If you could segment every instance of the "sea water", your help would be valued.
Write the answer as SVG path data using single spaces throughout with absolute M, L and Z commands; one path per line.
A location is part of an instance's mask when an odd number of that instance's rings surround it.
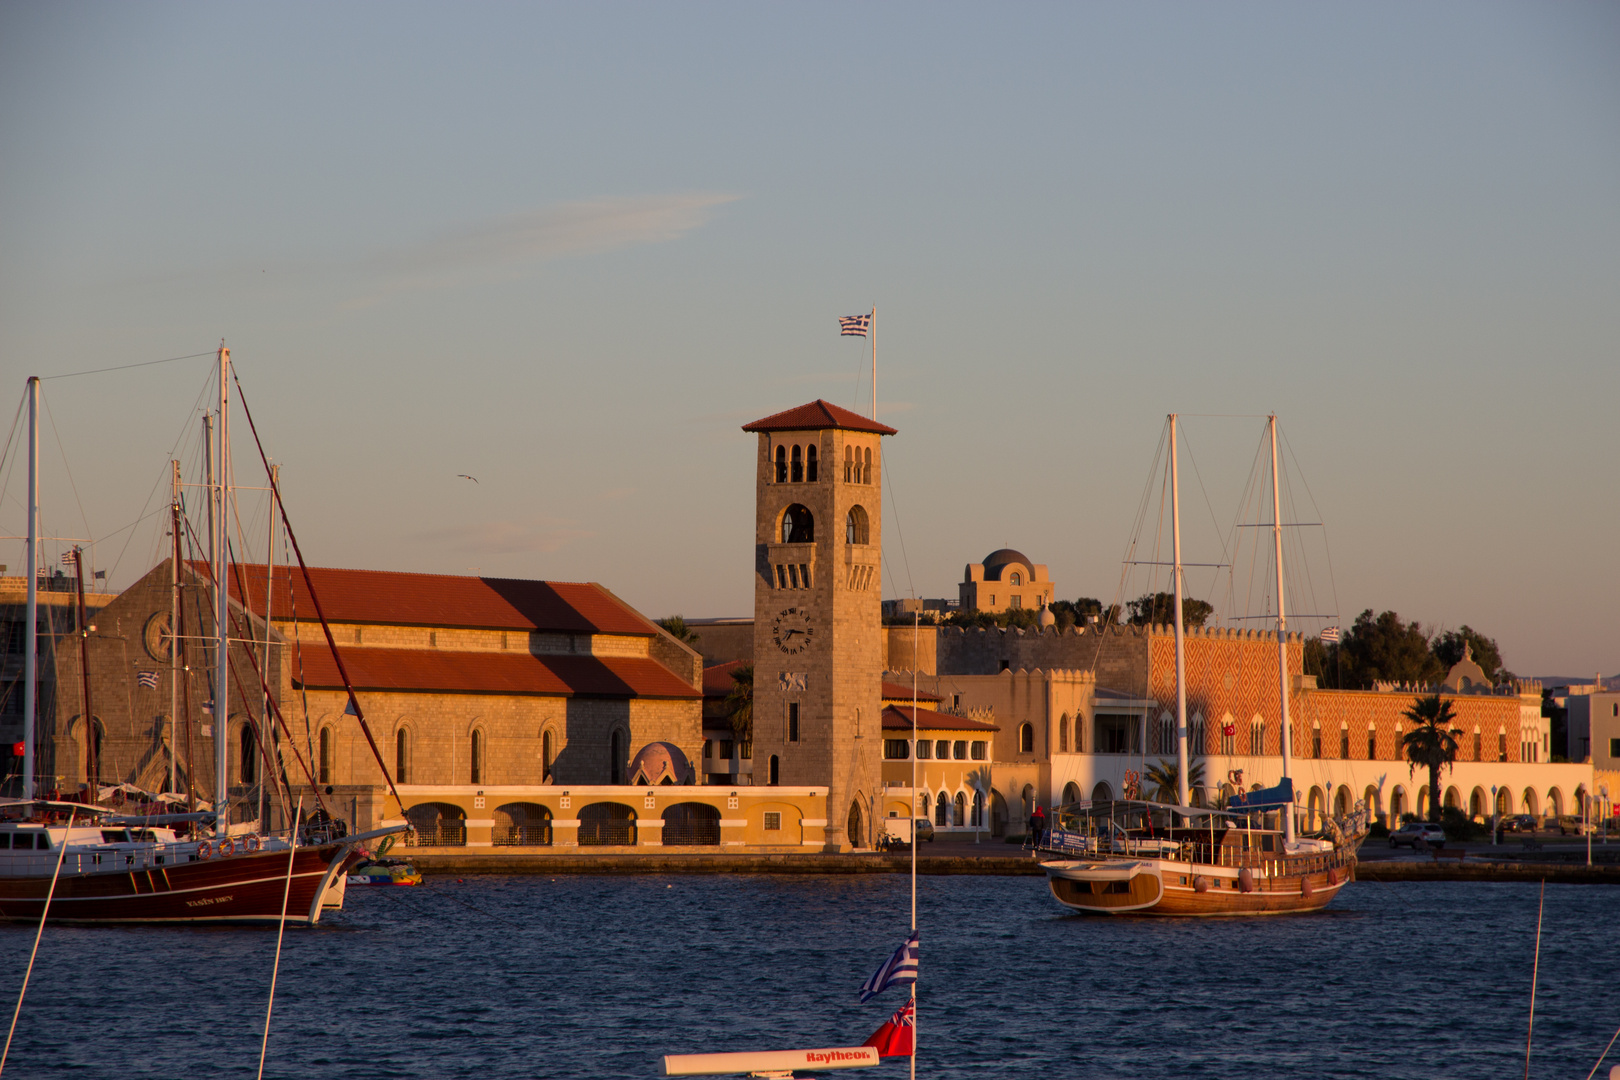
M 903 1002 L 900 988 L 860 1005 L 856 989 L 908 933 L 908 880 L 902 876 L 685 876 L 431 877 L 423 888 L 350 889 L 347 908 L 315 929 L 290 929 L 285 936 L 266 1077 L 538 1078 L 659 1076 L 662 1054 L 858 1045 Z M 1041 877 L 922 877 L 918 1075 L 932 1078 L 1519 1077 L 1523 1072 L 1539 899 L 1536 884 L 1351 884 L 1323 914 L 1223 921 L 1073 916 L 1051 899 Z M 215 1078 L 255 1076 L 276 941 L 274 929 L 46 928 L 5 1074 L 17 1077 Z M 1620 1022 L 1620 942 L 1613 916 L 1620 894 L 1607 886 L 1546 886 L 1531 1075 L 1584 1078 Z M 9 1011 L 26 965 L 34 927 L 0 926 L 0 1002 Z M 902 1058 L 859 1075 L 903 1077 Z

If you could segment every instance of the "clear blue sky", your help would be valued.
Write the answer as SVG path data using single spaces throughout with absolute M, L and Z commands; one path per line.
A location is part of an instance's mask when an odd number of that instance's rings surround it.
M 51 375 L 232 347 L 310 558 L 319 564 L 600 580 L 651 614 L 736 615 L 751 610 L 752 441 L 739 424 L 818 396 L 866 410 L 860 342 L 838 338 L 834 317 L 879 306 L 880 417 L 890 423 L 886 593 L 953 596 L 964 565 L 1007 543 L 1050 565 L 1060 596 L 1111 596 L 1165 413 L 1279 414 L 1328 532 L 1333 574 L 1312 563 L 1316 598 L 1347 622 L 1364 607 L 1495 636 L 1519 673 L 1618 671 L 1620 394 L 1620 5 L 1579 3 L 962 5 L 9 3 L 0 5 L 0 374 L 17 397 L 27 374 Z M 207 359 L 45 383 L 51 414 L 47 528 L 97 538 L 96 561 L 125 585 L 160 556 L 152 499 L 176 440 L 191 439 Z M 1198 472 L 1220 523 L 1234 515 L 1261 422 L 1210 417 L 1187 422 Z M 21 472 L 9 463 L 0 531 L 20 531 Z M 1214 528 L 1192 524 L 1188 557 L 1217 562 Z M 1223 586 L 1193 582 L 1221 608 Z

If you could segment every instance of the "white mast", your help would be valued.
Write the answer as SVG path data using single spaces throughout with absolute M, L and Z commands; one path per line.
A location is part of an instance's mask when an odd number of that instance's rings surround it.
M 1273 524 L 1277 601 L 1277 637 L 1281 714 L 1281 750 L 1282 776 L 1286 781 L 1290 776 L 1291 740 L 1291 724 L 1289 712 L 1289 676 L 1287 662 L 1286 622 L 1284 596 L 1283 549 L 1282 544 L 1276 427 L 1276 416 L 1272 413 L 1268 419 L 1273 482 Z M 1295 825 L 1293 807 L 1291 803 L 1284 815 L 1285 840 L 1291 844 L 1295 839 Z
M 29 407 L 29 441 L 26 562 L 25 572 L 27 577 L 24 700 L 24 751 L 21 795 L 25 799 L 33 799 L 35 792 L 35 752 L 37 700 L 37 679 L 38 539 L 39 510 L 38 427 L 37 420 L 40 385 L 38 377 L 28 377 L 27 392 Z
M 876 367 L 877 361 L 876 338 L 875 304 L 869 317 L 872 352 L 871 367 L 872 397 L 872 406 L 871 419 L 876 420 L 878 415 L 877 404 L 877 390 Z
M 262 646 L 260 671 L 263 690 L 259 735 L 261 739 L 268 737 L 269 743 L 260 747 L 260 764 L 257 805 L 261 816 L 260 829 L 264 829 L 264 819 L 269 805 L 266 799 L 267 763 L 274 759 L 269 750 L 276 740 L 270 724 L 271 708 L 269 680 L 270 632 L 271 622 L 276 513 L 276 494 L 279 489 L 279 464 L 270 467 L 270 507 L 267 513 L 267 533 L 266 586 L 264 624 L 265 639 Z
M 172 540 L 172 568 L 171 611 L 169 633 L 171 688 L 169 735 L 169 793 L 176 793 L 178 786 L 178 770 L 177 766 L 180 716 L 179 710 L 181 667 L 179 628 L 180 618 L 180 593 L 181 571 L 179 555 L 180 547 L 178 532 L 181 491 L 181 463 L 177 460 L 171 460 L 171 528 L 176 534 Z M 194 766 L 188 762 L 188 768 L 194 772 Z
M 1177 712 L 1176 727 L 1178 773 L 1177 796 L 1179 805 L 1189 805 L 1189 767 L 1183 614 L 1183 592 L 1179 511 L 1179 480 L 1177 454 L 1177 414 L 1169 414 L 1169 426 L 1173 537 L 1173 594 Z
M 215 768 L 215 834 L 221 837 L 228 835 L 228 728 L 229 698 L 228 629 L 229 611 L 228 590 L 225 577 L 226 565 L 228 498 L 227 470 L 229 349 L 221 345 L 218 352 L 218 429 L 215 447 L 214 485 L 211 494 L 214 512 L 212 518 L 213 573 L 216 591 L 216 672 L 214 694 L 213 729 Z

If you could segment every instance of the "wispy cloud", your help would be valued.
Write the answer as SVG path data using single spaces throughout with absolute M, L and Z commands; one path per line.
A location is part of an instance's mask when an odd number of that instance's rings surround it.
M 740 197 L 727 193 L 696 192 L 650 196 L 607 198 L 570 202 L 471 224 L 422 243 L 385 252 L 368 261 L 367 268 L 381 279 L 379 286 L 351 306 L 371 304 L 389 294 L 456 284 L 470 276 L 509 273 L 524 265 L 572 256 L 595 254 L 676 240 L 707 223 L 714 209 Z
M 473 554 L 496 555 L 546 553 L 553 552 L 575 541 L 595 536 L 593 532 L 578 528 L 574 522 L 540 517 L 522 519 L 494 520 L 418 532 L 414 538 L 445 548 Z

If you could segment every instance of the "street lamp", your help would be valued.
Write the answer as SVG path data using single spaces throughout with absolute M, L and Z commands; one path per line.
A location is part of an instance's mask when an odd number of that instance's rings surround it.
M 1492 845 L 1497 846 L 1497 830 L 1499 819 L 1497 796 L 1498 786 L 1493 784 L 1491 788 L 1492 802 L 1492 826 L 1491 830 L 1492 836 Z

